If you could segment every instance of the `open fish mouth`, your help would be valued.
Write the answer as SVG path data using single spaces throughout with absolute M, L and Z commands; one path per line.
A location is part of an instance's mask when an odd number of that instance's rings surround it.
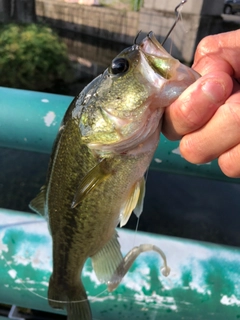
M 162 58 L 167 57 L 165 58 L 169 58 L 169 54 L 162 46 L 158 41 L 152 31 L 150 31 L 147 36 L 148 37 L 145 37 L 139 45 L 140 49 L 146 54 L 157 56 Z
M 155 69 L 157 73 L 167 80 L 173 78 L 179 81 L 184 80 L 190 84 L 196 80 L 201 76 L 195 71 L 187 67 L 171 56 L 163 47 L 158 41 L 155 36 L 152 30 L 142 41 L 139 45 L 140 49 L 145 56 L 149 64 L 153 70 Z

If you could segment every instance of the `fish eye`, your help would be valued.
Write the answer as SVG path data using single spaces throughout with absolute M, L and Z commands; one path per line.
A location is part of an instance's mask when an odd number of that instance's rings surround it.
M 115 75 L 126 72 L 129 68 L 129 63 L 127 59 L 123 58 L 117 58 L 112 61 L 111 70 L 111 72 Z

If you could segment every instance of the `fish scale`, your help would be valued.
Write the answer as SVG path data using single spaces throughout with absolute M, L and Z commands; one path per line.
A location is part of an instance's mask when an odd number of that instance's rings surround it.
M 114 290 L 140 253 L 153 250 L 162 256 L 164 263 L 162 274 L 167 277 L 171 269 L 166 265 L 166 258 L 162 250 L 152 244 L 143 244 L 133 249 L 123 258 L 115 227 L 120 223 L 121 227 L 125 225 L 133 211 L 139 217 L 142 211 L 145 192 L 145 181 L 144 176 L 158 145 L 164 108 L 169 105 L 180 95 L 183 90 L 197 79 L 199 75 L 169 55 L 161 46 L 151 32 L 142 42 L 124 50 L 113 60 L 111 66 L 89 84 L 72 102 L 65 115 L 53 148 L 46 184 L 41 190 L 40 194 L 31 202 L 30 207 L 47 218 L 53 242 L 53 272 L 50 279 L 48 294 L 49 304 L 55 308 L 66 308 L 69 320 L 92 320 L 91 311 L 85 290 L 81 281 L 81 273 L 85 262 L 90 256 L 97 278 L 108 285 L 108 291 Z

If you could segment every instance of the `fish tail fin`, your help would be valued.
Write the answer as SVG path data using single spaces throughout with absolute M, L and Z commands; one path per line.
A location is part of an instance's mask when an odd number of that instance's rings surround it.
M 67 320 L 92 320 L 92 315 L 89 302 L 84 288 L 81 282 L 79 282 L 75 285 L 71 287 L 67 286 L 63 289 L 61 285 L 59 287 L 59 284 L 55 285 L 52 275 L 49 282 L 48 297 L 49 304 L 52 308 L 61 309 L 65 309 L 66 307 L 68 318 L 67 316 Z
M 67 316 L 68 314 L 67 320 L 92 320 L 92 315 L 88 299 L 84 301 L 80 302 L 75 302 L 75 303 L 71 301 L 72 302 L 67 303 Z

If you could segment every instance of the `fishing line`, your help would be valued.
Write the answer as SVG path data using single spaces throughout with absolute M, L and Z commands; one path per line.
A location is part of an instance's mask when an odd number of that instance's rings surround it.
M 71 303 L 79 303 L 87 301 L 95 301 L 99 297 L 105 293 L 109 291 L 107 288 L 103 290 L 94 297 L 84 299 L 75 301 L 69 301 L 59 300 L 49 299 L 40 294 L 36 292 L 31 290 L 25 283 L 27 283 L 27 279 L 25 280 L 18 278 L 17 279 L 18 282 L 15 284 L 20 284 L 23 288 L 31 293 L 36 296 L 42 299 L 47 301 L 56 302 L 64 304 Z M 186 0 L 182 0 L 181 2 L 175 9 L 176 18 L 173 24 L 162 43 L 163 46 L 167 40 L 174 29 L 179 20 L 182 20 L 182 15 L 181 13 L 183 5 L 188 1 Z M 11 272 L 11 265 L 13 262 L 13 260 L 7 261 L 7 260 L 2 253 L 1 256 L 2 258 L 5 262 L 7 267 Z M 137 232 L 139 227 L 140 215 L 137 220 L 134 237 L 133 241 L 133 245 L 135 244 L 136 240 Z M 140 32 L 139 32 L 134 41 L 135 45 L 139 36 Z M 148 174 L 148 169 L 145 174 L 145 180 L 147 180 Z M 165 256 L 163 252 L 161 250 L 161 256 Z M 26 225 L 30 222 L 25 222 Z M 4 225 L 3 228 L 7 227 L 9 227 Z M 12 6 L 12 11 L 13 9 L 13 4 Z M 155 251 L 159 252 L 160 251 L 154 250 Z M 14 4 L 14 1 L 11 2 Z M 21 222 L 20 224 L 17 225 L 21 225 Z M 9 276 L 11 277 L 10 273 Z M 153 248 L 155 248 L 154 245 Z M 33 282 L 36 283 L 38 282 Z
M 171 33 L 174 29 L 179 20 L 181 20 L 182 15 L 181 14 L 179 11 L 180 8 L 182 11 L 182 6 L 188 1 L 186 0 L 182 0 L 180 4 L 177 7 L 176 5 L 175 11 L 176 17 L 175 21 L 169 31 L 161 44 L 163 46 L 170 35 Z
M 89 301 L 93 302 L 95 301 L 101 296 L 105 293 L 106 293 L 105 297 L 110 296 L 117 296 L 112 293 L 109 292 L 107 287 L 93 297 L 92 296 L 85 299 L 77 300 L 73 301 L 65 300 L 60 300 L 50 299 L 47 297 L 42 295 L 42 294 L 35 292 L 39 289 L 32 287 L 34 288 L 30 288 L 25 284 L 29 282 L 27 281 L 32 281 L 32 285 L 37 284 L 43 282 L 41 281 L 36 281 L 29 279 L 22 279 L 18 277 L 15 279 L 15 283 L 12 286 L 13 290 L 15 286 L 19 289 L 18 285 L 19 285 L 25 290 L 35 296 L 46 301 L 61 303 L 63 304 L 74 303 L 74 304 Z M 11 260 L 7 260 L 4 255 L 5 254 L 1 253 L 0 258 L 1 258 L 5 261 L 6 267 L 10 272 L 13 269 L 11 265 L 13 264 L 13 256 L 11 256 Z M 26 221 L 28 222 L 24 221 L 20 223 L 15 223 L 7 225 L 5 225 L 0 229 L 5 229 L 14 226 L 18 226 L 30 224 L 32 223 L 36 223 L 36 221 L 30 221 L 32 222 Z M 91 266 L 87 266 L 87 270 L 92 270 Z M 148 171 L 148 169 L 144 177 L 147 179 Z M 133 297 L 129 294 L 125 294 L 126 297 Z M 47 293 L 47 288 L 46 288 L 41 289 Z M 137 227 L 138 229 L 139 220 L 139 216 L 137 223 Z M 9 273 L 9 277 L 14 281 L 14 277 L 13 279 Z M 46 222 L 44 221 L 38 221 L 41 222 Z M 47 282 L 47 280 L 42 280 Z
M 49 299 L 40 294 L 33 291 L 28 287 L 24 283 L 28 281 L 23 280 L 23 279 L 18 278 L 15 280 L 19 281 L 15 285 L 19 284 L 26 290 L 32 294 L 44 300 L 50 301 L 53 302 L 57 302 L 65 304 L 70 303 L 78 303 L 88 301 L 94 301 L 94 299 L 99 297 L 101 295 L 106 292 L 108 292 L 108 290 L 107 288 L 102 291 L 95 296 L 90 298 L 79 300 L 72 301 L 66 300 L 68 301 L 63 300 L 59 300 Z M 5 262 L 9 271 L 11 271 L 10 264 L 13 262 L 7 260 L 3 255 L 2 253 L 1 256 L 1 257 Z M 10 274 L 9 276 L 11 277 Z M 35 283 L 37 283 L 36 281 Z
M 135 228 L 133 240 L 132 245 L 132 247 L 134 247 L 136 242 L 138 227 L 139 227 L 139 223 L 140 217 L 137 217 L 136 227 Z
M 49 300 L 47 298 L 31 290 L 23 283 L 28 281 L 26 281 L 22 279 L 18 278 L 15 280 L 19 281 L 15 284 L 20 284 L 24 289 L 36 296 L 41 298 L 45 300 Z M 24 221 L 20 223 L 14 223 L 6 225 L 1 226 L 0 230 L 2 229 L 6 229 L 10 227 L 16 226 L 20 226 L 30 224 L 36 223 L 36 221 Z M 11 265 L 13 261 L 8 261 L 4 256 L 2 252 L 0 257 L 5 261 L 6 265 L 10 272 L 13 269 L 9 267 Z M 42 220 L 44 221 L 39 221 L 40 223 L 46 221 Z M 10 274 L 9 276 L 11 277 Z
M 60 300 L 48 299 L 48 297 L 46 297 L 32 290 L 25 284 L 28 280 L 27 279 L 25 280 L 17 277 L 15 281 L 15 285 L 17 286 L 18 284 L 27 291 L 37 297 L 47 301 L 57 302 L 65 304 L 69 303 L 79 303 L 87 301 L 93 301 L 103 294 L 108 291 L 107 287 L 95 296 L 87 299 L 78 300 L 74 301 L 68 301 Z M 23 221 L 20 223 L 13 223 L 1 226 L 0 229 L 6 229 L 10 227 L 13 227 L 31 224 L 36 223 L 36 221 Z M 11 271 L 12 269 L 11 264 L 13 263 L 13 259 L 8 261 L 5 257 L 3 253 L 1 253 L 0 258 L 4 260 L 8 270 Z M 40 283 L 42 282 L 40 281 L 34 281 L 35 284 Z M 38 223 L 46 222 L 44 220 L 42 221 L 38 221 Z M 10 278 L 13 279 L 10 274 L 9 275 Z M 32 289 L 37 290 L 37 287 Z M 92 268 L 88 268 L 91 269 L 92 271 Z M 33 281 L 34 280 L 29 280 L 31 281 Z M 12 288 L 14 289 L 13 285 Z M 13 258 L 13 256 L 10 257 Z
M 136 226 L 135 228 L 133 242 L 133 247 L 134 247 L 136 242 L 137 232 L 139 227 L 139 223 L 140 221 L 141 215 L 138 217 L 137 218 Z M 145 183 L 146 185 L 149 169 L 150 168 L 148 168 L 145 173 L 144 175 Z M 145 199 L 145 194 L 144 197 Z

